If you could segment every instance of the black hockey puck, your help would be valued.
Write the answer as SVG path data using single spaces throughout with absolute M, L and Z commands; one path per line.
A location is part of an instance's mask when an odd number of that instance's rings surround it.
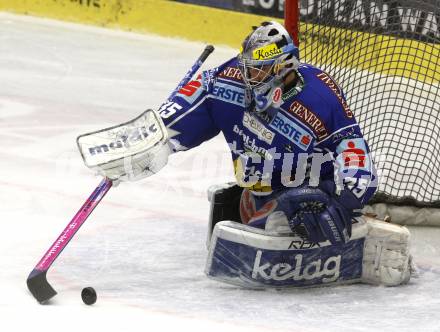
M 91 287 L 87 287 L 82 290 L 81 295 L 82 301 L 87 305 L 91 305 L 95 303 L 97 299 L 97 295 L 95 290 Z

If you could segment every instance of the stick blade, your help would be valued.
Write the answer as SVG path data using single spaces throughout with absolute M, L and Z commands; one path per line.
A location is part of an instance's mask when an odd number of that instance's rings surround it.
M 47 301 L 56 295 L 57 293 L 48 282 L 46 275 L 47 271 L 43 271 L 35 269 L 30 273 L 27 279 L 27 285 L 29 290 L 36 300 L 41 304 Z

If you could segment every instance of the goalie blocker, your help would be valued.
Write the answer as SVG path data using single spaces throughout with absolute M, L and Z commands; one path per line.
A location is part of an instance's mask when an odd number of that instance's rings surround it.
M 265 230 L 260 229 L 229 220 L 219 221 L 214 214 L 218 214 L 215 191 L 224 193 L 226 188 L 216 187 L 208 193 L 211 205 L 210 231 L 213 227 L 212 235 L 208 233 L 208 247 L 209 251 L 205 271 L 208 276 L 219 281 L 250 288 L 261 288 L 308 287 L 361 282 L 378 285 L 394 286 L 407 283 L 411 275 L 411 256 L 409 252 L 410 234 L 407 228 L 385 222 L 366 216 L 358 218 L 354 221 L 350 242 L 340 245 L 331 245 L 329 241 L 318 243 L 312 243 L 291 232 L 284 214 L 273 214 L 268 221 Z

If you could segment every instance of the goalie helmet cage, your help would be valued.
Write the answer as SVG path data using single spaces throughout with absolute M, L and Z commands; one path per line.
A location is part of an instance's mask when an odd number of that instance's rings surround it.
M 440 142 L 439 93 L 440 71 L 440 0 L 289 0 L 285 0 L 285 26 L 299 43 L 301 61 L 316 65 L 331 75 L 343 89 L 349 105 L 354 112 L 372 151 L 380 177 L 377 193 L 371 202 L 434 208 L 440 208 L 440 179 L 439 172 Z

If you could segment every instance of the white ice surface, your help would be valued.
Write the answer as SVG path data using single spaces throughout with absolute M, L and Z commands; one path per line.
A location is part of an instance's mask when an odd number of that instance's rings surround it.
M 389 288 L 361 285 L 288 291 L 257 291 L 243 290 L 207 279 L 203 272 L 206 255 L 205 243 L 208 209 L 205 191 L 210 184 L 232 179 L 229 155 L 220 136 L 192 151 L 175 155 L 162 173 L 140 182 L 125 184 L 111 190 L 51 269 L 47 276 L 59 293 L 49 305 L 40 306 L 27 291 L 25 281 L 28 274 L 100 180 L 84 167 L 75 144 L 76 135 L 131 119 L 147 108 L 156 108 L 167 96 L 203 48 L 202 44 L 150 36 L 146 36 L 0 13 L 0 235 L 0 331 L 125 331 L 296 331 L 440 331 L 440 228 L 411 228 L 414 239 L 414 255 L 420 269 L 420 277 L 403 287 Z M 83 306 L 79 292 L 86 286 L 94 286 L 98 293 L 98 302 L 92 307 Z M 234 50 L 219 47 L 206 63 L 211 67 L 234 55 Z

